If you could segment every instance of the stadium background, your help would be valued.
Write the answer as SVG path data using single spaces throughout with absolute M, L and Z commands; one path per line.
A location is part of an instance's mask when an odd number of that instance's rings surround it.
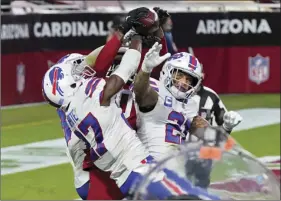
M 65 156 L 63 134 L 55 110 L 45 104 L 29 105 L 24 104 L 42 102 L 41 87 L 41 82 L 44 72 L 61 57 L 70 52 L 88 53 L 93 49 L 105 43 L 108 34 L 115 17 L 141 4 L 136 1 L 6 1 L 1 1 L 1 114 L 1 199 L 41 200 L 42 199 L 61 200 L 78 198 L 73 186 L 72 169 Z M 258 157 L 271 156 L 280 156 L 280 20 L 280 1 L 262 1 L 185 1 L 169 3 L 164 1 L 152 2 L 145 1 L 140 5 L 149 7 L 159 6 L 169 10 L 172 16 L 174 41 L 179 50 L 189 51 L 196 55 L 203 64 L 206 75 L 205 84 L 219 93 L 226 106 L 230 110 L 239 110 L 244 118 L 244 122 L 237 128 L 233 135 L 244 147 Z M 55 27 L 60 30 L 56 32 Z

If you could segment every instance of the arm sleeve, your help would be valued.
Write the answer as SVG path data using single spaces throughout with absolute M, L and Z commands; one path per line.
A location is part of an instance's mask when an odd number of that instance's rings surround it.
M 227 110 L 225 106 L 217 94 L 217 98 L 216 101 L 214 105 L 214 114 L 217 125 L 221 126 L 223 123 L 223 118 L 224 114 Z
M 101 50 L 98 55 L 94 66 L 94 70 L 96 71 L 98 77 L 105 77 L 106 73 L 107 73 L 108 69 L 114 60 L 115 57 L 118 51 L 121 46 L 121 42 L 117 37 L 115 34 L 105 45 Z

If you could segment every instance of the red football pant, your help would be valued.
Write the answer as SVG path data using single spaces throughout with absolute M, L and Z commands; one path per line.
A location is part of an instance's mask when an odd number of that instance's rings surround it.
M 108 172 L 104 172 L 96 168 L 92 168 L 90 171 L 90 185 L 87 200 L 120 200 L 124 198 L 124 196 L 119 189 L 114 180 L 110 179 L 110 173 Z

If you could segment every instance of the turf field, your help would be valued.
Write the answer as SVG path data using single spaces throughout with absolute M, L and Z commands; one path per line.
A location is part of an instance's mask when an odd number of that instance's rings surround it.
M 63 145 L 64 141 L 62 140 L 63 134 L 61 129 L 59 120 L 54 109 L 47 105 L 41 105 L 37 106 L 27 107 L 12 109 L 6 109 L 1 111 L 2 118 L 1 137 L 2 158 L 1 159 L 1 200 L 13 199 L 30 200 L 61 200 L 74 199 L 78 198 L 73 185 L 72 168 L 65 160 Z M 232 133 L 241 145 L 257 156 L 280 155 L 280 118 L 274 123 L 256 128 L 254 127 L 248 130 L 242 130 Z M 259 95 L 233 95 L 221 96 L 226 106 L 229 110 L 237 110 L 253 108 L 280 108 L 280 94 L 269 94 L 267 95 L 261 94 Z M 253 115 L 244 120 L 255 122 L 266 113 L 260 112 L 260 115 Z M 7 158 L 3 157 L 4 151 L 7 151 Z M 27 167 L 27 169 L 22 169 L 22 167 Z M 37 166 L 42 168 L 36 168 Z

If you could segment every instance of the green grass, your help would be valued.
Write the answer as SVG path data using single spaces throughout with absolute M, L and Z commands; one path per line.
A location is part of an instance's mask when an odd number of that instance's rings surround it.
M 78 198 L 77 194 L 74 187 L 73 176 L 73 172 L 72 168 L 70 164 L 65 164 L 46 168 L 9 175 L 1 176 L 1 200 L 72 200 Z
M 63 137 L 63 132 L 61 128 L 60 121 L 58 118 L 56 120 L 52 120 L 43 122 L 39 122 L 29 123 L 11 126 L 5 126 L 1 128 L 1 147 L 4 147 L 16 145 L 29 143 L 46 140 L 59 138 Z
M 266 126 L 253 129 L 236 132 L 233 135 L 234 138 L 247 150 L 251 152 L 255 155 L 257 156 L 274 155 L 280 155 L 280 124 L 276 124 L 274 125 Z
M 13 109 L 9 109 L 1 110 L 1 126 L 6 126 L 18 124 L 22 124 L 41 121 L 52 120 L 57 119 L 56 111 L 55 108 L 51 107 L 52 106 L 45 104 L 47 105 L 40 105 L 36 106 L 19 108 Z
M 4 147 L 29 143 L 46 140 L 59 138 L 63 137 L 63 132 L 61 128 L 60 121 L 54 108 L 46 104 L 37 106 L 3 110 L 1 111 L 2 115 L 1 140 L 1 147 Z
M 241 95 L 222 95 L 220 96 L 223 102 L 228 109 L 229 110 L 236 110 L 248 108 L 280 108 L 280 94 L 245 94 Z

